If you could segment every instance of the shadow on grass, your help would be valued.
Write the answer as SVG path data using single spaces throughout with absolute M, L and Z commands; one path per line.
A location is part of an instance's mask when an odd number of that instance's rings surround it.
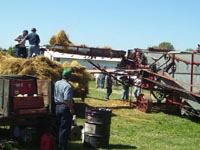
M 78 118 L 85 119 L 85 111 L 87 107 L 92 108 L 98 108 L 87 104 L 83 102 L 77 102 L 75 105 L 76 114 Z M 127 109 L 127 110 L 136 108 L 136 107 L 135 103 L 134 105 L 120 106 L 111 106 L 105 107 L 110 109 L 112 110 Z M 124 101 L 124 103 L 129 103 L 127 104 L 131 103 L 128 101 Z M 112 113 L 112 117 L 116 116 L 116 115 Z
M 130 150 L 134 149 L 138 149 L 136 148 L 138 147 L 129 145 L 115 144 L 110 144 L 108 148 L 109 149 L 121 149 L 119 150 L 124 149 L 132 149 Z
M 200 117 L 198 116 L 192 115 L 194 116 L 190 115 L 192 116 L 188 115 L 183 115 L 182 116 L 180 107 L 172 104 L 170 105 L 165 104 L 167 103 L 160 103 L 162 104 L 156 103 L 154 103 L 152 108 L 151 113 L 158 113 L 162 112 L 168 115 L 171 115 L 183 118 L 188 119 L 196 123 L 200 123 Z
M 107 149 L 119 150 L 123 149 L 125 150 L 129 150 L 138 149 L 136 148 L 138 147 L 129 145 L 117 144 L 111 144 L 106 148 L 101 148 L 102 150 L 106 150 L 104 149 L 109 150 Z M 70 149 L 85 150 L 98 150 L 98 148 L 96 148 L 84 145 L 83 143 L 70 143 L 69 147 Z
M 110 109 L 116 109 L 114 110 L 123 109 L 134 109 L 132 107 L 128 106 L 115 106 L 113 107 L 107 107 Z

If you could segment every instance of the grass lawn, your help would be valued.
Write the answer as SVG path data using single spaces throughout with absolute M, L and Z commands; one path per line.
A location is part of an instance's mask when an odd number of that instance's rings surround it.
M 104 107 L 112 109 L 113 116 L 111 121 L 110 134 L 110 144 L 107 149 L 122 149 L 153 150 L 161 150 L 165 149 L 172 150 L 198 150 L 200 147 L 200 126 L 199 122 L 192 121 L 186 118 L 178 116 L 165 114 L 164 112 L 156 112 L 148 114 L 141 112 L 134 108 L 130 108 L 128 103 L 123 102 L 119 100 L 121 95 L 121 87 L 113 87 L 114 91 L 110 98 L 112 99 L 108 101 L 104 100 L 105 94 L 105 90 L 95 89 L 95 85 L 93 81 L 90 84 L 90 92 L 88 96 L 85 100 L 84 106 L 85 105 L 100 107 Z M 79 141 L 71 143 L 71 149 L 77 149 L 75 148 L 83 149 L 83 147 Z M 84 125 L 84 115 L 78 115 L 78 124 Z M 80 104 L 84 102 L 79 101 L 77 105 L 82 105 Z
M 77 119 L 78 125 L 84 125 L 85 121 L 85 106 L 104 107 L 112 109 L 112 115 L 110 131 L 110 143 L 107 149 L 120 150 L 184 150 L 199 150 L 200 146 L 200 126 L 199 122 L 178 116 L 173 115 L 169 115 L 161 111 L 159 111 L 148 114 L 141 112 L 134 108 L 129 107 L 129 103 L 120 101 L 121 93 L 121 87 L 113 87 L 113 93 L 110 97 L 111 100 L 105 100 L 105 89 L 95 89 L 95 82 L 90 82 L 90 92 L 84 102 L 79 99 L 75 99 L 76 103 L 77 111 Z M 79 150 L 86 149 L 80 141 L 71 141 L 69 145 L 71 150 Z M 22 150 L 39 150 L 39 145 L 31 146 L 27 146 Z

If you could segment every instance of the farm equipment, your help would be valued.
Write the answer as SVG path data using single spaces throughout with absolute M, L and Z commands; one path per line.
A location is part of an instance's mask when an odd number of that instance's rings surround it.
M 91 47 L 75 46 L 64 46 L 57 44 L 56 44 L 52 46 L 48 46 L 47 45 L 46 50 L 48 50 L 56 52 L 72 54 L 82 55 L 92 57 L 105 57 L 116 58 L 120 58 L 124 56 L 125 56 L 126 52 L 127 51 L 119 50 L 114 50 L 106 48 L 97 48 Z
M 168 112 L 172 113 L 178 110 L 181 114 L 200 117 L 200 86 L 197 84 L 200 79 L 200 61 L 199 63 L 200 58 L 200 54 L 195 52 L 189 52 L 173 51 L 153 49 L 151 48 L 147 50 L 137 49 L 133 51 L 129 51 L 128 59 L 135 60 L 134 64 L 133 69 L 140 69 L 139 74 L 141 75 L 142 81 L 141 88 L 149 91 L 151 99 L 156 100 L 157 105 L 165 104 Z M 152 101 L 146 97 L 144 93 L 141 93 L 137 100 L 137 107 L 141 110 L 147 112 L 151 111 L 153 105 Z
M 45 80 L 39 80 L 36 78 L 31 76 L 21 75 L 7 75 L 3 76 L 0 76 L 0 125 L 4 125 L 31 124 L 36 124 L 43 119 L 48 117 L 53 109 L 51 101 L 51 81 Z
M 130 50 L 129 49 L 127 57 L 122 57 L 122 60 L 117 67 L 121 72 L 123 69 L 123 74 L 130 76 L 134 76 L 136 72 L 139 74 L 143 84 L 139 85 L 143 92 L 139 95 L 136 101 L 137 108 L 142 111 L 146 112 L 150 112 L 154 106 L 162 106 L 164 105 L 168 112 L 173 113 L 178 111 L 180 113 L 184 115 L 200 117 L 200 86 L 198 85 L 200 80 L 200 54 L 196 52 L 186 52 L 165 50 L 149 48 L 150 49 L 138 49 Z M 92 64 L 98 69 L 99 69 L 97 65 Z M 104 73 L 107 70 L 100 70 Z M 116 79 L 115 75 L 112 76 Z M 130 103 L 132 106 L 133 102 Z M 131 85 L 134 86 L 134 83 Z

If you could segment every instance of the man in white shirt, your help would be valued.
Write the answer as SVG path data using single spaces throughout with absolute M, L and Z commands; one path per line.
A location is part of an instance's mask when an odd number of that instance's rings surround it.
M 15 46 L 16 50 L 16 57 L 21 57 L 26 58 L 27 53 L 26 50 L 25 44 L 25 40 L 22 40 L 28 35 L 28 31 L 26 30 L 25 30 L 21 33 L 23 34 L 18 35 L 14 40 L 18 42 L 17 43 Z
M 134 82 L 134 87 L 135 85 L 134 90 L 134 94 L 136 98 L 137 99 L 141 92 L 141 85 L 142 81 L 139 77 L 139 73 L 136 77 L 135 75 Z

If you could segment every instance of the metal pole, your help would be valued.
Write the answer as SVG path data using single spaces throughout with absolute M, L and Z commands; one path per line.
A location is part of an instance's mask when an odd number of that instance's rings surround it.
M 192 58 L 191 67 L 191 78 L 190 85 L 191 83 L 190 88 L 190 92 L 194 91 L 193 90 L 193 83 L 194 69 L 194 53 L 192 53 L 192 57 L 191 60 Z

